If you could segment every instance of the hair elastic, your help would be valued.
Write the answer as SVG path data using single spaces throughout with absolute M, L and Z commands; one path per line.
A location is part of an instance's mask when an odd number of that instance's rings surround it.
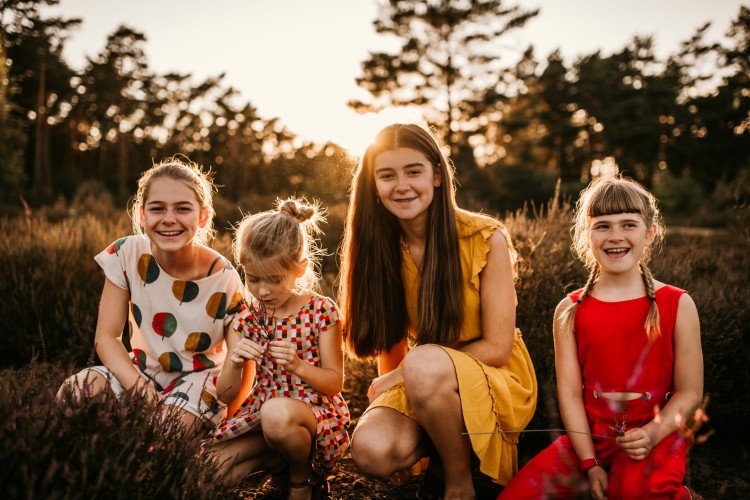
M 649 296 L 649 298 L 651 301 L 651 302 L 655 303 L 656 301 L 656 297 L 654 296 Z
M 582 303 L 582 299 L 580 296 L 576 301 L 576 303 L 580 305 Z

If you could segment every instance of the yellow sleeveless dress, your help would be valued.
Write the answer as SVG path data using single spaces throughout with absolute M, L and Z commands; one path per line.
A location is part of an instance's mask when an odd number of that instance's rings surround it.
M 470 355 L 445 346 L 440 346 L 451 357 L 456 371 L 464 421 L 474 452 L 480 460 L 480 470 L 499 484 L 507 484 L 518 469 L 517 450 L 518 434 L 498 433 L 497 431 L 516 431 L 524 429 L 534 414 L 537 398 L 537 382 L 533 366 L 520 332 L 517 328 L 509 363 L 499 368 L 486 365 Z M 490 247 L 488 239 L 495 230 L 500 230 L 510 244 L 510 238 L 506 229 L 499 221 L 481 214 L 459 211 L 457 217 L 460 256 L 464 280 L 463 286 L 465 305 L 464 325 L 459 338 L 459 343 L 481 338 L 479 275 L 485 264 Z M 406 245 L 402 243 L 402 274 L 410 324 L 412 328 L 417 322 L 417 304 L 420 276 Z M 391 387 L 377 398 L 368 409 L 381 406 L 390 407 L 411 418 L 415 418 L 403 381 Z

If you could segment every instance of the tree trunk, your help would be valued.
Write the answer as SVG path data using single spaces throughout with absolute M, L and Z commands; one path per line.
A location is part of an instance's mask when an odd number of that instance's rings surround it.
M 33 185 L 36 196 L 41 200 L 51 197 L 51 184 L 48 152 L 44 150 L 48 145 L 45 139 L 47 135 L 46 131 L 47 125 L 46 61 L 44 55 L 40 59 L 38 81 L 37 104 L 37 112 L 35 124 L 35 136 L 33 170 Z
M 117 144 L 117 174 L 118 195 L 124 199 L 131 192 L 128 188 L 128 172 L 129 168 L 128 161 L 128 142 L 126 134 L 122 131 L 119 130 Z

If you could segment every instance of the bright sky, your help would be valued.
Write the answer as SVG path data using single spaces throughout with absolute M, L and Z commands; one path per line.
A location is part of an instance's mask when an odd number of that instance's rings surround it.
M 360 65 L 370 51 L 394 52 L 398 45 L 375 33 L 372 23 L 377 14 L 377 0 L 63 0 L 49 13 L 68 17 L 80 17 L 84 21 L 66 45 L 65 57 L 75 68 L 82 68 L 87 57 L 94 57 L 104 48 L 107 36 L 123 23 L 147 35 L 146 51 L 152 71 L 192 73 L 194 84 L 207 77 L 227 73 L 223 84 L 240 90 L 243 101 L 251 102 L 264 118 L 279 117 L 294 133 L 317 142 L 334 141 L 359 156 L 378 129 L 394 121 L 415 121 L 420 116 L 413 110 L 391 110 L 375 115 L 358 115 L 345 105 L 349 99 L 367 99 L 368 94 L 356 85 L 355 80 L 361 73 Z M 604 55 L 621 50 L 636 35 L 653 35 L 659 58 L 672 53 L 704 23 L 711 20 L 710 40 L 719 40 L 739 11 L 740 5 L 750 6 L 749 1 L 729 0 L 514 0 L 507 3 L 541 9 L 540 15 L 506 38 L 509 62 L 533 42 L 538 60 L 542 61 L 557 47 L 568 61 L 601 48 Z

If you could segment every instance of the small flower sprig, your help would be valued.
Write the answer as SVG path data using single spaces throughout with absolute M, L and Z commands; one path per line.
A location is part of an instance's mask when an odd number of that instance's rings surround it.
M 275 331 L 277 320 L 273 313 L 273 312 L 269 315 L 265 304 L 263 300 L 259 299 L 257 308 L 253 302 L 248 303 L 248 307 L 253 326 L 260 334 L 263 339 L 267 341 L 271 341 L 275 339 Z
M 622 419 L 622 423 L 619 422 L 616 416 L 612 418 L 614 418 L 614 426 L 607 426 L 611 431 L 615 432 L 617 436 L 624 436 L 627 429 L 626 424 L 626 416 L 623 412 Z

